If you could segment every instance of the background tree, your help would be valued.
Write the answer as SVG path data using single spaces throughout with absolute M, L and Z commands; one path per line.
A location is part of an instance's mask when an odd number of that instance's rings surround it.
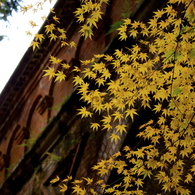
M 0 20 L 7 21 L 8 21 L 8 16 L 12 15 L 13 10 L 14 11 L 18 11 L 20 4 L 21 0 L 0 0 Z M 3 35 L 0 35 L 0 40 L 4 39 L 3 38 Z
M 18 9 L 20 5 L 21 0 L 1 0 L 0 3 L 0 20 L 4 20 L 7 21 L 7 17 L 11 15 L 13 11 L 18 11 Z

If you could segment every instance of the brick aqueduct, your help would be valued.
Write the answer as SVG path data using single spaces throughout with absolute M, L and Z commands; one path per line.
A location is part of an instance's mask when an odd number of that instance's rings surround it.
M 55 6 L 57 17 L 61 18 L 61 27 L 66 28 L 68 39 L 76 42 L 78 48 L 60 47 L 60 42 L 51 42 L 47 39 L 44 40 L 41 48 L 33 52 L 31 48 L 28 49 L 18 65 L 15 71 L 2 92 L 0 96 L 0 194 L 5 195 L 28 195 L 50 195 L 61 194 L 56 188 L 48 182 L 57 175 L 63 178 L 67 175 L 73 175 L 74 178 L 79 178 L 83 176 L 94 176 L 90 167 L 101 159 L 104 159 L 119 150 L 128 135 L 124 135 L 124 139 L 117 144 L 111 144 L 108 138 L 111 134 L 103 131 L 99 133 L 89 132 L 89 121 L 82 119 L 76 115 L 76 111 L 80 106 L 79 98 L 75 91 L 72 84 L 72 80 L 74 73 L 70 72 L 65 82 L 58 83 L 43 76 L 43 70 L 50 66 L 49 57 L 51 55 L 55 56 L 74 66 L 80 66 L 80 60 L 90 59 L 94 54 L 110 52 L 116 48 L 120 48 L 122 43 L 117 41 L 114 33 L 106 35 L 111 24 L 117 21 L 121 20 L 121 11 L 124 7 L 124 1 L 120 0 L 110 0 L 110 6 L 103 7 L 104 17 L 98 24 L 98 29 L 95 30 L 93 40 L 83 40 L 79 32 L 79 25 L 77 24 L 73 13 L 79 4 L 79 0 L 58 0 Z M 151 11 L 165 2 L 162 0 L 156 5 L 155 0 L 140 0 L 139 3 L 135 0 L 128 0 L 132 17 L 140 20 L 144 20 L 151 15 Z M 59 156 L 57 160 L 52 159 L 52 155 Z M 43 33 L 44 29 L 43 25 L 39 33 Z M 108 180 L 109 176 L 103 179 Z M 132 131 L 132 138 L 134 133 Z

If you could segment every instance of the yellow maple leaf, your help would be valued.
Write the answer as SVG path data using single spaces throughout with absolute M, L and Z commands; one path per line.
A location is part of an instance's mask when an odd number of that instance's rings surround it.
M 60 180 L 59 176 L 56 176 L 55 178 L 50 181 L 50 183 L 55 183 L 59 181 Z
M 75 66 L 74 65 L 74 69 L 71 71 L 76 72 L 80 72 L 81 71 L 79 67 Z
M 108 131 L 112 129 L 112 126 L 109 124 L 103 124 L 103 129 L 109 130 Z
M 98 129 L 100 126 L 100 124 L 98 123 L 91 123 L 91 124 L 90 128 L 94 130 L 98 130 Z
M 105 79 L 103 78 L 98 78 L 97 77 L 96 82 L 98 85 L 99 88 L 100 86 L 105 84 Z M 96 76 L 96 75 L 95 74 L 95 76 Z
M 93 11 L 92 14 L 91 14 L 94 20 L 97 21 L 102 18 L 103 11 L 102 13 L 101 11 L 97 9 Z
M 23 6 L 20 11 L 20 12 L 24 13 L 23 14 L 29 10 L 29 7 L 27 6 Z
M 64 71 L 57 71 L 59 72 L 55 73 L 55 78 L 56 76 L 55 81 L 56 82 L 57 81 L 62 82 L 60 81 L 65 80 L 66 76 L 63 72 Z
M 100 58 L 104 57 L 104 54 L 94 54 L 95 59 L 96 58 Z
M 119 151 L 117 152 L 111 156 L 115 158 L 121 156 L 121 152 Z
M 51 42 L 52 40 L 56 41 L 57 37 L 55 34 L 52 33 L 48 36 L 50 39 Z
M 183 181 L 186 183 L 192 182 L 193 177 L 192 176 L 189 172 L 186 176 L 186 179 Z
M 133 109 L 129 109 L 125 111 L 126 115 L 127 118 L 129 115 L 133 122 L 134 119 L 134 115 L 138 115 L 137 111 L 135 110 L 137 109 L 131 108 Z
M 131 150 L 132 149 L 128 146 L 126 146 L 122 149 L 125 151 L 126 151 L 126 152 Z
M 83 180 L 75 180 L 71 183 L 75 184 L 79 184 L 83 182 Z
M 66 184 L 61 184 L 63 185 L 59 185 L 60 189 L 60 192 L 64 193 L 68 188 Z
M 107 61 L 112 61 L 113 60 L 113 56 L 109 55 L 104 55 L 104 59 Z
M 41 18 L 44 22 L 47 18 L 45 15 L 41 17 Z
M 156 10 L 158 11 L 154 12 L 155 16 L 153 17 L 157 18 L 161 18 L 162 16 L 165 12 L 166 11 L 160 10 Z
M 32 45 L 33 51 L 37 48 L 39 48 L 39 44 L 41 44 L 37 41 L 32 41 L 30 45 L 30 48 Z
M 101 120 L 103 121 L 101 122 L 106 123 L 110 123 L 112 119 L 110 115 L 106 116 L 102 116 L 105 118 Z
M 73 191 L 73 193 L 81 194 L 81 192 L 82 188 L 78 185 L 76 185 L 72 187 Z
M 67 178 L 61 181 L 63 182 L 67 182 L 71 180 L 72 180 L 72 176 L 67 176 Z
M 158 103 L 157 105 L 153 105 L 156 107 L 153 109 L 155 112 L 155 113 L 160 112 L 162 109 L 162 104 Z
M 138 178 L 135 182 L 135 184 L 139 187 L 140 185 L 142 188 L 144 183 L 142 179 Z
M 69 69 L 70 67 L 70 65 L 65 63 L 62 63 L 61 66 L 65 69 Z
M 49 79 L 53 78 L 55 76 L 55 72 L 54 68 L 50 68 L 50 67 L 46 70 L 42 70 L 45 72 L 47 72 L 42 76 L 49 76 Z
M 107 102 L 104 104 L 104 108 L 108 113 L 110 109 L 111 110 L 113 106 L 112 102 Z
M 85 21 L 85 19 L 83 15 L 84 14 L 81 14 L 77 16 L 77 21 L 80 23 Z
M 97 191 L 96 193 L 95 190 L 91 188 L 90 187 L 90 191 L 93 195 L 97 195 Z
M 50 57 L 49 61 L 53 63 L 51 64 L 57 64 L 61 62 L 62 60 L 53 56 L 50 56 Z
M 133 36 L 131 37 L 136 38 L 138 34 L 138 31 L 134 29 L 130 31 L 129 30 L 130 36 Z
M 28 30 L 27 32 L 26 30 L 26 35 L 28 35 L 32 36 L 32 33 Z
M 55 13 L 54 9 L 55 10 L 56 9 L 52 8 L 50 10 L 51 13 Z M 51 0 L 50 1 L 51 3 Z
M 68 39 L 67 38 L 67 37 L 65 33 L 60 33 L 62 34 L 57 37 L 60 38 L 62 40 Z
M 117 125 L 116 128 L 116 132 L 120 132 L 122 135 L 123 132 L 127 132 L 126 129 L 127 125 Z
M 69 46 L 69 43 L 65 41 L 61 41 L 61 47 L 65 46 Z
M 93 180 L 93 178 L 86 177 L 88 178 L 82 178 L 88 183 L 85 185 L 89 185 L 92 184 Z
M 87 111 L 86 107 L 81 107 L 81 109 L 78 109 L 79 113 L 78 111 L 78 115 L 81 115 L 81 118 L 87 117 L 91 117 L 92 115 L 92 113 L 88 111 Z
M 64 28 L 60 28 L 58 26 L 57 30 L 62 34 L 67 32 L 66 31 Z
M 96 184 L 97 185 L 103 184 L 104 182 L 105 181 L 101 179 L 97 181 Z
M 116 142 L 121 139 L 120 136 L 119 136 L 116 134 L 112 133 L 110 137 L 112 142 Z
M 74 85 L 80 85 L 84 83 L 83 78 L 81 78 L 81 77 L 77 75 L 77 76 L 74 77 L 73 81 Z
M 35 27 L 38 26 L 35 22 L 31 20 L 30 22 L 29 20 L 29 23 L 31 27 Z
M 142 51 L 139 55 L 139 57 L 142 61 L 147 59 L 148 56 L 147 53 L 142 53 Z
M 44 35 L 42 34 L 35 34 L 34 38 L 35 36 L 35 41 L 40 41 L 41 43 L 44 38 Z
M 72 40 L 69 44 L 70 47 L 76 47 L 76 43 L 73 41 Z
M 52 33 L 55 28 L 55 24 L 51 23 L 51 24 L 45 26 L 45 30 L 46 34 L 51 33 Z
M 96 20 L 95 21 L 94 17 L 89 17 L 91 18 L 87 18 L 87 25 L 88 23 L 90 27 L 91 27 L 95 26 L 97 29 Z
M 55 16 L 53 16 L 53 20 L 57 22 L 58 23 L 60 23 L 60 20 L 59 22 L 60 18 L 58 18 Z
M 152 54 L 156 53 L 157 48 L 156 47 L 154 44 L 149 44 L 149 50 Z
M 77 8 L 75 12 L 74 12 L 76 16 L 80 16 L 80 15 L 84 14 L 84 10 L 81 8 Z
M 81 30 L 78 32 L 81 32 L 81 35 L 84 36 L 85 39 L 90 38 L 91 40 L 93 33 L 92 28 L 86 24 L 85 23 L 82 27 L 81 25 Z

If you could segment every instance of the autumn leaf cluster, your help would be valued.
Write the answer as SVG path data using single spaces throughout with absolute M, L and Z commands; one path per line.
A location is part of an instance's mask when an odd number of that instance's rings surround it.
M 102 130 L 111 131 L 110 139 L 115 143 L 120 141 L 121 137 L 127 132 L 128 125 L 127 120 L 133 122 L 138 114 L 140 108 L 149 109 L 156 115 L 156 119 L 151 118 L 147 123 L 140 126 L 137 136 L 142 140 L 147 140 L 148 145 L 131 149 L 129 146 L 124 147 L 122 151 L 112 156 L 107 160 L 103 160 L 96 164 L 92 169 L 96 171 L 99 177 L 109 174 L 111 170 L 116 170 L 121 179 L 120 182 L 112 185 L 106 185 L 106 182 L 101 180 L 94 182 L 92 178 L 83 178 L 80 180 L 71 181 L 73 194 L 98 194 L 94 186 L 99 185 L 103 193 L 118 194 L 145 194 L 145 182 L 148 180 L 155 180 L 158 184 L 158 194 L 170 193 L 184 195 L 192 194 L 190 186 L 194 184 L 195 170 L 195 165 L 194 161 L 195 157 L 195 92 L 194 88 L 195 78 L 195 4 L 193 0 L 169 0 L 167 4 L 163 9 L 155 11 L 153 17 L 146 23 L 129 19 L 124 19 L 122 24 L 118 29 L 118 36 L 119 40 L 124 41 L 130 39 L 135 39 L 135 44 L 122 49 L 115 50 L 112 54 L 96 54 L 90 59 L 81 62 L 82 68 L 72 67 L 73 71 L 78 72 L 73 81 L 81 96 L 81 100 L 87 104 L 78 110 L 78 114 L 83 118 L 88 117 L 92 118 L 91 129 L 95 131 Z M 93 39 L 93 27 L 97 28 L 97 23 L 102 17 L 101 7 L 105 4 L 109 4 L 108 0 L 91 1 L 89 0 L 81 0 L 81 5 L 74 14 L 81 26 L 80 34 L 85 38 Z M 38 48 L 40 43 L 46 35 L 53 41 L 60 39 L 62 46 L 77 46 L 66 41 L 66 30 L 57 28 L 57 24 L 61 20 L 57 18 L 53 18 L 54 22 L 45 26 L 45 35 L 35 35 L 35 40 L 30 44 L 34 49 Z M 51 55 L 50 60 L 52 64 L 61 64 L 63 71 L 55 71 L 55 68 L 50 67 L 44 71 L 46 76 L 50 78 L 55 78 L 55 81 L 63 81 L 66 77 L 66 70 L 71 69 L 70 65 L 61 63 L 61 60 Z M 52 183 L 61 181 L 60 191 L 65 192 L 69 186 L 65 182 L 70 182 L 70 178 L 63 180 L 58 177 L 50 182 Z M 96 114 L 101 115 L 102 119 L 98 122 L 94 117 Z M 27 8 L 25 6 L 22 11 L 25 12 Z M 90 86 L 93 82 L 93 88 Z M 85 181 L 85 187 L 82 186 Z

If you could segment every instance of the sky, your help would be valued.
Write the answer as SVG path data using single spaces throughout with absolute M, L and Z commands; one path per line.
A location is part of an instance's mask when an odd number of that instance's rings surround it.
M 24 54 L 28 48 L 33 38 L 32 36 L 26 35 L 26 31 L 30 30 L 33 34 L 37 33 L 43 22 L 44 21 L 40 18 L 43 16 L 47 16 L 49 12 L 49 11 L 53 6 L 56 1 L 57 0 L 53 0 L 51 5 L 48 0 L 44 5 L 43 10 L 40 11 L 36 14 L 32 12 L 28 12 L 24 14 L 21 12 L 13 12 L 12 17 L 8 17 L 9 23 L 7 23 L 0 21 L 0 35 L 6 35 L 6 37 L 1 41 L 0 42 L 0 94 L 1 92 L 11 76 Z M 24 1 L 24 5 L 35 4 L 36 0 L 22 0 Z M 30 28 L 32 27 L 28 24 L 32 19 L 35 23 L 39 25 L 38 27 Z

